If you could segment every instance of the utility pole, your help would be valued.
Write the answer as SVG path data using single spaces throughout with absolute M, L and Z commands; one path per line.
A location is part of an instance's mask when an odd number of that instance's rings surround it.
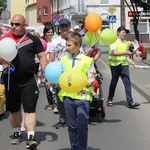
M 125 26 L 125 9 L 124 0 L 121 0 L 120 8 L 121 16 L 120 14 L 121 18 L 121 26 Z
M 57 9 L 57 15 L 59 15 L 59 0 L 57 0 L 57 7 L 56 5 Z M 59 26 L 57 25 L 55 25 L 55 30 L 57 34 L 59 31 Z
M 54 12 L 53 7 L 53 0 L 50 0 L 51 8 L 50 7 L 51 11 L 51 23 L 54 28 L 54 14 L 53 10 Z

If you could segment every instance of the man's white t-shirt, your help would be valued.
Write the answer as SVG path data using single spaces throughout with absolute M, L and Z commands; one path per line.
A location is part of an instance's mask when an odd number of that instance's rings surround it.
M 54 53 L 55 53 L 55 61 L 60 61 L 61 57 L 66 55 L 67 54 L 69 53 L 67 52 L 66 51 L 66 40 L 64 39 L 60 36 L 58 37 L 52 41 L 48 47 L 47 52 Z

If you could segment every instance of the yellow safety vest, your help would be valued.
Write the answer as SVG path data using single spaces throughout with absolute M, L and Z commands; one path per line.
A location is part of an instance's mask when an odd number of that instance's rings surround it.
M 109 55 L 107 63 L 109 66 L 117 66 L 121 64 L 123 66 L 124 66 L 128 65 L 127 56 L 125 55 L 117 56 L 116 57 L 110 49 L 109 47 Z M 123 43 L 120 43 L 119 39 L 117 39 L 115 43 L 114 43 L 116 47 L 117 52 L 123 52 L 127 51 L 129 46 L 128 41 L 124 40 L 123 39 Z
M 90 66 L 93 62 L 93 59 L 84 55 L 83 54 L 79 60 L 78 58 L 78 61 L 72 69 L 72 67 L 70 63 L 71 59 L 70 56 L 66 55 L 66 56 L 61 57 L 61 61 L 65 67 L 66 69 L 66 71 L 73 69 L 79 71 L 80 71 L 86 75 L 87 75 L 88 70 Z M 65 91 L 61 89 L 59 93 L 58 94 L 59 97 L 61 101 L 63 101 L 63 97 L 65 96 L 70 97 L 74 99 L 85 100 L 92 101 L 93 91 L 93 86 L 91 86 L 87 88 L 86 87 L 83 89 L 85 92 L 85 94 L 80 95 L 76 93 L 71 93 L 65 92 Z M 79 82 L 81 81 L 76 81 Z

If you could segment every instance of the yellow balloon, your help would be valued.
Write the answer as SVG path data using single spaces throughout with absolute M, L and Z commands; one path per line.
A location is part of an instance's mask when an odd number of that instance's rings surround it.
M 131 46 L 132 42 L 131 44 L 131 41 L 128 41 L 128 46 Z
M 70 70 L 68 71 L 67 71 L 62 74 L 61 75 L 59 79 L 59 85 L 63 91 L 64 90 L 66 92 L 71 93 L 75 93 L 79 92 L 85 87 L 87 83 L 87 79 L 86 74 L 85 76 L 82 72 L 74 70 Z

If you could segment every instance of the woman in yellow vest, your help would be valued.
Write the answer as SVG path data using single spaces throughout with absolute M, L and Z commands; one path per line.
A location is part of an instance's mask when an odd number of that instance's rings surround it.
M 66 38 L 66 50 L 69 54 L 65 56 L 61 57 L 61 61 L 67 70 L 76 70 L 80 71 L 85 74 L 88 78 L 88 81 L 86 86 L 84 89 L 84 93 L 83 91 L 78 93 L 68 93 L 64 91 L 61 89 L 59 93 L 60 98 L 64 103 L 68 128 L 69 137 L 72 150 L 87 150 L 88 132 L 88 123 L 90 107 L 90 102 L 92 101 L 92 97 L 93 89 L 92 84 L 94 80 L 93 74 L 95 73 L 95 69 L 93 63 L 93 58 L 86 56 L 79 50 L 82 42 L 82 37 L 79 33 L 75 32 L 70 32 Z M 79 82 L 81 81 L 77 81 L 75 82 Z
M 116 42 L 111 45 L 110 45 L 108 62 L 107 62 L 110 67 L 112 77 L 111 82 L 109 88 L 109 93 L 108 97 L 107 106 L 113 106 L 112 100 L 113 100 L 114 95 L 116 87 L 119 78 L 120 76 L 122 80 L 125 88 L 125 92 L 128 105 L 130 108 L 134 108 L 140 105 L 141 104 L 133 102 L 133 100 L 131 90 L 131 86 L 129 73 L 129 69 L 128 62 L 132 65 L 135 66 L 135 64 L 129 57 L 132 53 L 128 50 L 129 46 L 128 41 L 124 40 L 126 34 L 129 33 L 129 30 L 126 29 L 122 26 L 117 29 L 117 31 L 118 37 L 116 41 Z

